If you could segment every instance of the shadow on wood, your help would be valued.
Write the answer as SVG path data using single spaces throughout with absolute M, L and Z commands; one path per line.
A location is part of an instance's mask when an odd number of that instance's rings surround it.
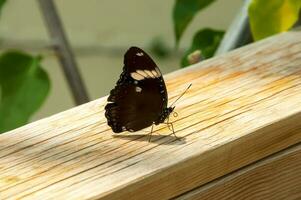
M 150 135 L 136 135 L 132 134 L 128 135 L 124 135 L 118 134 L 120 135 L 115 134 L 117 135 L 113 135 L 113 137 L 122 139 L 127 140 L 129 140 L 134 141 L 132 140 L 139 141 L 148 141 L 151 143 L 153 143 L 165 145 L 177 145 L 186 144 L 185 139 L 184 137 L 178 138 L 172 135 L 152 135 L 151 138 L 150 142 L 149 140 Z M 161 140 L 167 141 L 163 143 L 162 142 Z

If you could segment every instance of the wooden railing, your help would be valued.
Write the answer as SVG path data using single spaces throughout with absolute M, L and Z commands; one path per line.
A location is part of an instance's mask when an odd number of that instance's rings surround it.
M 99 99 L 0 135 L 0 199 L 166 199 L 170 198 L 183 199 L 252 199 L 301 199 L 301 32 L 293 31 L 264 40 L 179 71 L 166 75 L 167 84 L 170 102 L 176 98 L 192 82 L 192 87 L 177 105 L 176 110 L 180 116 L 173 119 L 176 135 L 182 138 L 180 141 L 173 137 L 168 128 L 163 125 L 157 127 L 151 142 L 147 142 L 149 129 L 133 133 L 114 135 L 106 123 L 104 112 L 106 97 Z

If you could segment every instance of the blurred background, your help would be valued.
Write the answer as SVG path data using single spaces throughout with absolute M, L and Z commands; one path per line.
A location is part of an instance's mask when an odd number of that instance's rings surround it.
M 172 21 L 172 11 L 175 0 L 169 0 L 163 1 L 155 0 L 150 1 L 128 0 L 123 1 L 99 0 L 82 1 L 78 0 L 66 0 L 62 1 L 56 0 L 55 2 L 69 40 L 74 51 L 82 77 L 88 91 L 91 100 L 107 95 L 118 79 L 123 67 L 123 55 L 130 46 L 138 46 L 150 53 L 164 74 L 175 70 L 180 69 L 180 61 L 183 51 L 189 47 L 193 33 L 201 27 L 208 27 L 220 30 L 226 30 L 242 5 L 243 0 L 222 0 L 216 1 L 194 18 L 180 42 L 178 50 L 175 51 L 175 46 Z M 42 65 L 49 75 L 51 82 L 51 89 L 47 99 L 30 120 L 33 121 L 65 110 L 75 106 L 72 96 L 60 66 L 54 54 L 50 48 L 50 41 L 39 6 L 36 0 L 15 0 L 7 2 L 1 13 L 0 30 L 1 39 L 0 50 L 13 48 L 25 50 L 34 54 L 38 53 L 43 55 Z M 173 52 L 167 56 L 162 57 L 154 55 L 150 52 L 150 48 L 158 44 Z

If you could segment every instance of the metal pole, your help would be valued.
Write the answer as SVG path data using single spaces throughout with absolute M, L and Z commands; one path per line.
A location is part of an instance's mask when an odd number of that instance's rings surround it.
M 237 48 L 246 44 L 252 41 L 252 38 L 249 25 L 248 14 L 248 7 L 251 1 L 252 0 L 245 0 L 243 5 L 239 12 L 226 32 L 226 33 L 221 42 L 215 54 L 215 55 L 219 55 L 227 52 L 233 49 Z
M 65 76 L 67 79 L 68 83 L 73 95 L 74 100 L 77 105 L 88 102 L 89 100 L 88 95 L 85 88 L 78 69 L 77 64 L 74 57 L 70 46 L 66 36 L 64 32 L 63 27 L 58 14 L 55 6 L 53 0 L 38 0 L 41 9 L 44 16 L 44 19 L 48 29 L 50 35 L 52 40 L 53 46 L 63 69 Z

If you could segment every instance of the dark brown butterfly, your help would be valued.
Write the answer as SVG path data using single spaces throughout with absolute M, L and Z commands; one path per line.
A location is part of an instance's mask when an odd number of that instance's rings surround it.
M 175 106 L 167 107 L 168 99 L 166 86 L 161 72 L 153 60 L 141 49 L 137 47 L 131 47 L 126 53 L 124 57 L 124 64 L 123 71 L 114 89 L 112 89 L 108 98 L 108 103 L 105 107 L 105 115 L 107 119 L 108 125 L 112 128 L 113 132 L 118 133 L 125 131 L 134 132 L 153 125 L 157 125 L 165 122 L 166 118 L 168 127 L 171 127 L 174 135 L 173 124 L 169 122 L 168 118 L 170 114 L 174 110 Z

